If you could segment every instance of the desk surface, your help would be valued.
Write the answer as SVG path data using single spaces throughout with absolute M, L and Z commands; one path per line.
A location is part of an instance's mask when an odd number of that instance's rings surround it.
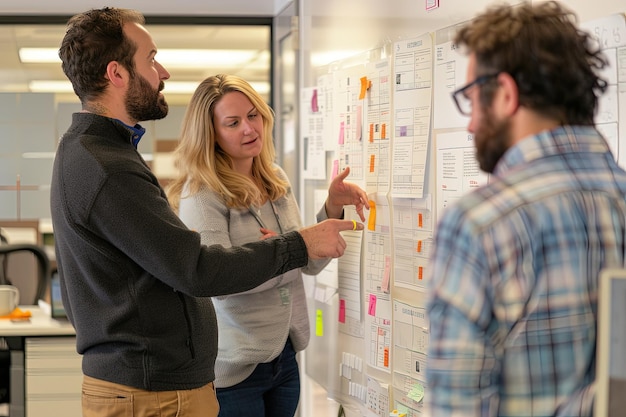
M 75 330 L 69 321 L 52 319 L 49 315 L 38 306 L 27 305 L 18 307 L 24 311 L 30 311 L 32 315 L 29 320 L 17 321 L 12 321 L 8 319 L 0 319 L 0 336 L 48 336 L 71 335 L 75 335 Z

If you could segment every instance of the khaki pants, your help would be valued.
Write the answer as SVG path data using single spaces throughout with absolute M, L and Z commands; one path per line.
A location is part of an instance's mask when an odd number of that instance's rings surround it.
M 187 390 L 163 391 L 147 391 L 84 376 L 82 388 L 82 403 L 83 417 L 216 417 L 219 411 L 219 407 L 212 382 L 200 388 Z

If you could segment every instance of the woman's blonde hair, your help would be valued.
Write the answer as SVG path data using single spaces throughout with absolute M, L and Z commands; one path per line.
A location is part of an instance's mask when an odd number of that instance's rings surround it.
M 180 175 L 167 187 L 168 197 L 173 208 L 178 210 L 183 189 L 188 181 L 187 192 L 192 195 L 198 192 L 203 185 L 223 196 L 228 207 L 247 208 L 251 205 L 260 205 L 267 199 L 274 201 L 287 193 L 287 182 L 278 175 L 275 165 L 275 151 L 272 132 L 274 125 L 274 112 L 248 82 L 237 76 L 220 74 L 206 78 L 200 83 L 192 97 L 183 120 L 180 140 L 174 152 L 175 165 Z M 252 160 L 252 175 L 256 182 L 234 170 L 231 158 L 217 145 L 214 117 L 215 106 L 225 94 L 231 92 L 241 92 L 249 99 L 263 120 L 263 145 L 260 154 Z

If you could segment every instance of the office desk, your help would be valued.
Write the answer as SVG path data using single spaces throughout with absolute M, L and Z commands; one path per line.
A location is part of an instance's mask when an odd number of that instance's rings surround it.
M 54 320 L 37 306 L 20 306 L 21 309 L 30 311 L 32 315 L 29 321 L 11 321 L 7 319 L 0 319 L 0 337 L 4 338 L 9 346 L 11 359 L 10 383 L 11 397 L 9 408 L 10 417 L 18 417 L 81 416 L 80 394 L 82 381 L 81 358 L 75 351 L 75 331 L 69 322 Z

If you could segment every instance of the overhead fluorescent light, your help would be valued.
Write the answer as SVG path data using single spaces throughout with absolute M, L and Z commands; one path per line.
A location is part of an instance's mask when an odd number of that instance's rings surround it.
M 269 63 L 269 54 L 267 51 L 263 54 L 255 50 L 220 50 L 198 49 L 159 49 L 155 59 L 165 67 L 180 67 L 193 68 L 218 67 L 222 68 L 232 66 L 242 66 L 259 58 Z
M 74 93 L 70 82 L 68 81 L 39 80 L 34 80 L 29 82 L 29 92 L 43 92 L 66 93 Z
M 60 63 L 61 61 L 58 54 L 58 48 L 20 48 L 18 52 L 19 53 L 20 61 L 24 63 Z
M 53 159 L 55 155 L 55 152 L 24 152 L 26 153 L 22 153 L 22 158 L 27 159 Z
M 74 93 L 70 81 L 48 80 L 34 80 L 29 82 L 29 92 L 36 92 L 67 93 Z M 165 87 L 163 91 L 164 94 L 192 94 L 199 84 L 199 82 L 171 81 L 166 80 L 164 83 Z M 261 95 L 268 94 L 270 91 L 270 86 L 268 82 L 250 82 L 251 86 Z
M 260 61 L 266 64 L 269 62 L 269 51 L 247 50 L 229 50 L 207 49 L 159 49 L 157 56 L 157 61 L 166 67 L 177 68 L 204 68 L 212 66 L 217 66 L 221 68 L 231 66 L 241 66 Z M 60 59 L 58 55 L 58 48 L 19 48 L 19 55 L 21 63 L 61 63 Z

